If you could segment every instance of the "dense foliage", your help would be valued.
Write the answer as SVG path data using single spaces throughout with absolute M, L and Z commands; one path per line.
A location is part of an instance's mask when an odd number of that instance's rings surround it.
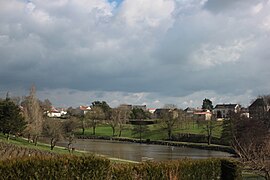
M 53 157 L 35 156 L 37 157 L 17 159 L 8 160 L 0 162 L 0 179 L 106 179 L 110 166 L 110 161 L 106 159 L 99 158 L 92 156 L 85 157 L 73 156 L 63 156 Z
M 4 132 L 2 133 L 9 135 L 7 136 L 8 138 L 10 134 L 17 134 L 21 133 L 24 130 L 26 126 L 26 121 L 25 123 L 24 118 L 22 115 L 19 107 L 13 102 L 8 98 L 4 99 L 6 100 L 0 101 L 0 132 Z
M 77 156 L 70 156 L 42 157 L 36 156 L 38 157 L 31 157 L 19 159 L 13 159 L 4 161 L 0 161 L 0 179 L 97 179 L 108 180 L 115 179 L 119 180 L 156 179 L 171 179 L 194 180 L 200 179 L 204 180 L 213 179 L 241 179 L 241 172 L 236 162 L 224 159 L 191 160 L 185 160 L 162 162 L 148 162 L 137 164 L 121 164 L 111 163 L 108 159 L 92 156 L 79 157 Z

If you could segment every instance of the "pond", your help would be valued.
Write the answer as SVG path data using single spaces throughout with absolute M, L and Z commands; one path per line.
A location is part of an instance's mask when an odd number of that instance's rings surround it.
M 111 157 L 129 160 L 135 161 L 152 160 L 158 161 L 167 160 L 173 160 L 185 158 L 201 159 L 205 158 L 216 157 L 227 157 L 231 156 L 231 154 L 224 152 L 208 150 L 204 150 L 200 149 L 184 147 L 178 147 L 159 145 L 140 144 L 124 142 L 112 141 L 98 140 L 86 139 L 76 139 L 73 145 L 75 149 L 87 151 Z M 60 142 L 56 145 L 67 147 L 67 142 Z

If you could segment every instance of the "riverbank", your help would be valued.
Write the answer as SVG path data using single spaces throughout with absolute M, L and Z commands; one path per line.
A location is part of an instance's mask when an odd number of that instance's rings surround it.
M 235 155 L 236 154 L 234 150 L 230 147 L 229 146 L 215 145 L 213 144 L 209 145 L 205 143 L 197 143 L 183 142 L 167 141 L 159 140 L 141 139 L 143 140 L 132 138 L 117 137 L 99 136 L 77 136 L 78 139 L 91 139 L 106 140 L 122 142 L 141 143 L 147 144 L 160 145 L 172 146 L 179 147 L 185 147 L 201 149 L 205 150 L 209 150 L 225 152 Z
M 5 136 L 4 135 L 0 133 L 0 153 L 1 155 L 0 160 L 2 160 L 8 158 L 15 158 L 25 156 L 29 156 L 31 153 L 33 157 L 35 155 L 40 155 L 44 154 L 45 156 L 52 155 L 66 155 L 73 154 L 71 155 L 82 156 L 91 155 L 94 153 L 87 151 L 80 150 L 76 149 L 72 153 L 68 151 L 67 147 L 61 146 L 55 146 L 54 150 L 50 150 L 50 144 L 43 142 L 38 142 L 37 146 L 36 147 L 33 143 L 29 143 L 27 139 L 22 137 L 11 137 L 9 141 L 7 141 Z M 115 163 L 138 163 L 140 162 L 123 159 L 105 156 L 101 154 L 96 154 L 97 156 L 104 157 Z

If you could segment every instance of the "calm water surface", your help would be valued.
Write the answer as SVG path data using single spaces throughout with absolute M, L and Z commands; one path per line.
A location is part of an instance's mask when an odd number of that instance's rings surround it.
M 167 160 L 172 160 L 184 158 L 198 158 L 221 157 L 227 157 L 231 156 L 231 154 L 224 152 L 215 151 L 198 149 L 193 148 L 181 147 L 176 147 L 160 145 L 156 145 L 140 144 L 123 142 L 109 141 L 100 140 L 82 139 L 77 139 L 73 145 L 76 149 L 83 150 L 112 157 L 130 160 L 137 161 L 141 161 L 147 159 L 151 159 L 156 161 Z M 60 142 L 57 145 L 68 147 L 66 142 Z

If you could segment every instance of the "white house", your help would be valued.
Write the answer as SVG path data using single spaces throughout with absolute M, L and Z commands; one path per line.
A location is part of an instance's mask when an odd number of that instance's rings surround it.
M 151 114 L 155 114 L 154 113 L 156 110 L 156 108 L 149 108 L 148 110 Z
M 89 106 L 80 106 L 80 110 L 84 112 L 82 113 L 85 114 L 91 110 L 91 107 Z
M 238 104 L 217 104 L 214 109 L 213 112 L 215 115 L 218 121 L 219 120 L 223 120 L 229 118 L 231 112 L 238 113 L 236 112 L 240 112 L 241 106 Z
M 193 118 L 196 120 L 210 120 L 212 119 L 212 115 L 211 111 L 207 110 L 206 111 L 197 109 L 197 111 L 196 109 L 193 113 Z
M 63 109 L 59 109 L 53 108 L 49 111 L 47 111 L 47 116 L 51 118 L 58 118 L 62 117 L 67 114 L 67 113 L 68 112 Z

